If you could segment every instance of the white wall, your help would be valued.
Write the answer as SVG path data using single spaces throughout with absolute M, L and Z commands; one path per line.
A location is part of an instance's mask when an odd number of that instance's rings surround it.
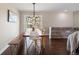
M 74 20 L 73 19 L 74 25 L 74 27 L 79 27 L 79 11 L 75 11 L 77 12 L 74 12 L 73 16 Z
M 13 39 L 19 34 L 19 14 L 17 9 L 13 8 L 11 7 L 13 6 L 3 5 L 5 4 L 0 4 L 0 53 L 4 51 L 3 50 L 7 47 L 8 47 L 8 43 Z M 17 19 L 16 23 L 13 23 L 7 22 L 7 11 L 8 9 L 15 12 L 17 15 Z
M 73 27 L 73 13 L 71 12 L 66 12 L 68 13 L 64 12 L 38 12 L 35 14 L 40 15 L 42 15 L 43 24 L 43 28 L 45 28 L 47 35 L 48 33 L 48 27 Z M 32 15 L 32 12 L 21 11 L 20 13 L 21 19 L 20 17 L 21 21 L 21 28 L 20 32 L 23 32 L 23 27 L 24 15 Z
M 72 27 L 73 25 L 73 13 L 69 12 L 68 13 L 62 12 L 57 12 L 59 13 L 55 12 L 56 13 L 52 12 L 54 13 L 47 13 L 43 14 L 44 19 L 43 17 L 44 28 L 45 27 L 49 26 L 48 27 L 50 26 L 53 27 Z

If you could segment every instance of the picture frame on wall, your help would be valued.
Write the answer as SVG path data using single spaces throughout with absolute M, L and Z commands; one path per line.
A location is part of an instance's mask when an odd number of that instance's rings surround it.
M 17 17 L 16 13 L 10 10 L 8 10 L 8 22 L 15 23 L 16 23 Z

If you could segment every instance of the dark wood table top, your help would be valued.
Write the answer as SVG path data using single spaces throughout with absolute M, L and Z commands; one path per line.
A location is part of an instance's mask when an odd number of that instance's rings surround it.
M 39 37 L 44 37 L 49 35 L 44 34 L 46 35 L 39 35 Z M 30 35 L 28 35 L 24 34 L 23 37 L 30 37 Z

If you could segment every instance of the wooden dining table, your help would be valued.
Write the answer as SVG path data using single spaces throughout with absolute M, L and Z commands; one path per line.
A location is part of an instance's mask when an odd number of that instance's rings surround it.
M 46 41 L 47 40 L 45 40 L 47 35 L 43 34 L 38 36 L 41 37 L 41 49 L 45 49 Z M 24 40 L 27 40 L 26 37 L 30 37 L 30 35 L 23 34 L 25 35 L 22 36 L 26 39 Z

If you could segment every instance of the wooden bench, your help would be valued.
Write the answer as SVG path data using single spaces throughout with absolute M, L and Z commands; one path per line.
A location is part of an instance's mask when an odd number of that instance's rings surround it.
M 25 33 L 23 33 L 21 34 L 14 39 L 9 43 L 10 47 L 11 56 L 12 55 L 16 55 L 20 53 L 21 51 L 19 50 L 23 49 L 24 40 L 23 35 Z

